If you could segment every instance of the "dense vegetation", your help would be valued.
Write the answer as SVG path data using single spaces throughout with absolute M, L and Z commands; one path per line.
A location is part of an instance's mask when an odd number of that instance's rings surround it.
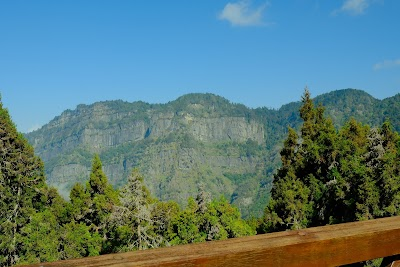
M 324 107 L 320 105 L 315 107 L 307 89 L 302 99 L 300 114 L 303 121 L 299 134 L 291 127 L 280 153 L 282 164 L 274 176 L 274 185 L 271 192 L 271 199 L 265 210 L 258 229 L 259 233 L 296 229 L 361 220 L 400 215 L 400 136 L 393 130 L 390 121 L 385 121 L 380 128 L 373 128 L 358 122 L 353 118 L 337 131 L 334 126 L 332 120 L 324 116 Z
M 256 202 L 267 199 L 255 197 L 258 193 L 266 191 L 258 186 L 253 188 L 254 184 L 267 183 L 263 174 L 266 150 L 264 143 L 263 124 L 251 109 L 239 104 L 233 104 L 221 97 L 211 94 L 189 94 L 167 104 L 152 105 L 141 102 L 129 103 L 121 101 L 113 101 L 99 102 L 92 105 L 80 105 L 74 110 L 68 110 L 41 129 L 26 135 L 35 148 L 36 153 L 44 160 L 47 182 L 58 189 L 66 199 L 75 182 L 84 182 L 90 169 L 90 158 L 95 152 L 101 157 L 105 171 L 112 185 L 119 188 L 125 184 L 132 168 L 139 168 L 141 173 L 146 177 L 145 182 L 152 194 L 162 200 L 176 200 L 182 207 L 186 204 L 188 196 L 196 196 L 198 180 L 202 181 L 215 198 L 222 194 L 229 200 L 234 199 L 235 204 L 248 215 L 256 209 L 261 212 L 265 204 Z M 232 178 L 251 174 L 251 183 L 239 182 Z
M 278 109 L 260 108 L 252 109 L 240 104 L 234 104 L 223 98 L 212 94 L 188 94 L 166 104 L 150 104 L 142 102 L 107 101 L 95 103 L 91 105 L 80 105 L 74 110 L 67 110 L 39 130 L 26 135 L 36 152 L 45 163 L 45 171 L 48 184 L 56 187 L 64 198 L 68 198 L 70 190 L 76 182 L 85 183 L 91 169 L 91 159 L 94 153 L 99 154 L 109 181 L 116 188 L 120 188 L 126 183 L 132 169 L 137 167 L 146 178 L 145 182 L 152 194 L 161 200 L 173 200 L 178 202 L 181 207 L 185 206 L 188 197 L 196 195 L 198 181 L 202 181 L 214 198 L 223 194 L 229 202 L 237 206 L 244 217 L 248 218 L 252 215 L 261 216 L 268 201 L 274 173 L 281 166 L 280 151 L 288 132 L 288 126 L 299 131 L 303 121 L 299 113 L 302 103 L 296 102 L 285 105 Z M 360 90 L 344 89 L 317 96 L 314 101 L 317 105 L 322 104 L 326 109 L 326 115 L 330 117 L 336 130 L 340 129 L 351 118 L 374 127 L 380 127 L 388 117 L 395 130 L 400 131 L 399 111 L 400 107 L 400 94 L 383 100 L 379 100 Z M 209 138 L 204 138 L 208 134 L 213 136 Z
M 56 190 L 46 185 L 42 162 L 34 153 L 33 149 L 22 135 L 18 133 L 7 111 L 0 103 L 0 151 L 2 159 L 0 163 L 0 266 L 8 266 L 91 256 L 115 252 L 135 250 L 229 238 L 255 234 L 255 228 L 250 226 L 241 217 L 239 211 L 223 198 L 212 200 L 201 184 L 196 199 L 189 198 L 186 209 L 181 209 L 175 201 L 162 202 L 152 196 L 144 183 L 144 178 L 136 168 L 131 173 L 126 184 L 119 190 L 115 190 L 104 174 L 100 157 L 95 155 L 88 181 L 83 185 L 79 183 L 75 184 L 70 192 L 70 201 L 68 202 L 61 198 Z
M 237 207 L 231 205 L 234 199 L 227 200 L 224 196 L 212 199 L 208 188 L 202 183 L 197 184 L 198 191 L 195 198 L 189 197 L 184 208 L 173 200 L 162 201 L 152 195 L 144 183 L 145 178 L 137 168 L 131 170 L 126 183 L 117 191 L 105 175 L 100 158 L 96 153 L 91 163 L 91 171 L 85 183 L 76 183 L 69 192 L 69 201 L 64 200 L 55 189 L 46 185 L 43 164 L 24 137 L 18 133 L 6 109 L 0 104 L 0 154 L 2 159 L 0 163 L 0 266 L 6 266 L 91 256 L 111 253 L 231 238 L 264 233 L 391 216 L 400 214 L 400 137 L 387 119 L 378 127 L 371 127 L 351 117 L 342 127 L 324 115 L 325 109 L 322 105 L 316 105 L 306 89 L 300 107 L 300 122 L 293 120 L 293 125 L 301 124 L 298 130 L 289 127 L 286 139 L 280 152 L 281 164 L 277 170 L 266 170 L 264 174 L 274 172 L 274 184 L 271 191 L 271 198 L 261 218 L 244 221 Z M 249 140 L 245 143 L 219 143 L 217 149 L 229 151 L 233 144 L 243 156 L 250 156 L 264 151 L 256 142 Z M 224 176 L 238 184 L 260 186 L 249 182 L 256 173 L 241 174 L 226 172 Z M 257 197 L 266 201 L 269 197 L 269 192 L 259 193 Z M 196 141 L 187 136 L 186 145 L 191 146 Z
M 373 128 L 351 119 L 340 129 L 336 130 L 331 119 L 324 117 L 324 110 L 322 106 L 315 107 L 308 91 L 306 91 L 300 113 L 303 122 L 299 135 L 294 129 L 290 128 L 281 153 L 282 165 L 274 176 L 274 185 L 271 193 L 272 197 L 265 211 L 262 232 L 292 229 L 297 229 L 314 226 L 391 216 L 400 214 L 400 167 L 398 163 L 400 159 L 400 136 L 393 130 L 389 121 L 384 122 L 380 128 Z

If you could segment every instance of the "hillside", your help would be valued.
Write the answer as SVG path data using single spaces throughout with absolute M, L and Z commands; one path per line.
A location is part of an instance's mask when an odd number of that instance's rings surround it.
M 251 213 L 260 214 L 268 199 L 272 183 L 272 175 L 279 163 L 279 151 L 288 126 L 298 128 L 300 124 L 298 112 L 299 102 L 287 104 L 276 110 L 263 108 L 251 109 L 239 104 L 233 104 L 221 97 L 211 94 L 188 94 L 166 104 L 150 104 L 142 102 L 107 101 L 95 103 L 91 105 L 80 105 L 74 110 L 67 110 L 37 131 L 27 134 L 27 138 L 35 148 L 36 153 L 44 160 L 48 183 L 57 187 L 65 197 L 74 183 L 87 180 L 93 153 L 99 153 L 110 182 L 117 186 L 123 185 L 129 172 L 134 167 L 138 167 L 144 175 L 146 184 L 154 195 L 163 200 L 174 199 L 183 205 L 188 196 L 195 195 L 199 181 L 204 183 L 213 196 L 223 195 L 240 208 L 243 215 L 247 216 Z M 314 102 L 324 104 L 327 114 L 332 117 L 336 126 L 342 125 L 350 116 L 372 125 L 379 125 L 389 116 L 396 130 L 400 130 L 398 115 L 400 95 L 379 101 L 361 90 L 346 89 L 336 91 L 316 97 Z

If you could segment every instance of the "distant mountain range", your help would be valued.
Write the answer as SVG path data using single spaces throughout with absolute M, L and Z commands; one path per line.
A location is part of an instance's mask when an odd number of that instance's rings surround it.
M 198 183 L 203 183 L 215 198 L 222 195 L 239 207 L 243 216 L 260 215 L 268 200 L 274 171 L 280 163 L 279 152 L 289 127 L 299 128 L 301 123 L 298 112 L 301 102 L 293 102 L 283 106 L 277 110 L 265 108 L 252 109 L 240 104 L 234 104 L 219 96 L 211 94 L 188 94 L 166 104 L 150 104 L 142 102 L 107 101 L 95 103 L 91 105 L 80 105 L 74 110 L 67 110 L 39 129 L 26 135 L 38 155 L 44 160 L 48 183 L 58 188 L 63 195 L 67 197 L 74 183 L 87 181 L 94 152 L 99 154 L 109 179 L 115 186 L 122 186 L 133 167 L 138 167 L 144 176 L 146 183 L 154 195 L 163 200 L 173 199 L 182 204 L 186 203 L 188 197 L 196 195 Z M 314 102 L 326 106 L 326 114 L 332 118 L 336 126 L 342 125 L 351 117 L 374 126 L 381 125 L 385 119 L 390 119 L 396 130 L 400 132 L 400 94 L 381 100 L 376 99 L 363 91 L 352 89 L 344 89 L 317 96 Z

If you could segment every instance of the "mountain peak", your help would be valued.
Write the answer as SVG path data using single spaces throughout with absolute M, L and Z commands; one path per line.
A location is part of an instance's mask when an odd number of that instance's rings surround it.
M 214 94 L 195 93 L 184 95 L 175 100 L 165 104 L 151 104 L 139 101 L 131 103 L 120 100 L 97 102 L 90 105 L 80 105 L 74 110 L 66 111 L 39 130 L 26 135 L 44 161 L 49 184 L 69 190 L 74 183 L 87 179 L 93 153 L 98 153 L 102 159 L 105 171 L 112 183 L 117 186 L 123 184 L 132 167 L 139 167 L 144 175 L 151 191 L 162 200 L 174 199 L 181 203 L 196 192 L 196 183 L 204 181 L 215 196 L 223 194 L 240 208 L 243 214 L 264 206 L 267 199 L 274 169 L 279 163 L 279 154 L 280 146 L 287 133 L 288 126 L 299 130 L 301 122 L 298 112 L 301 102 L 289 103 L 278 110 L 252 109 L 240 104 L 234 104 L 222 97 Z M 380 126 L 386 117 L 390 117 L 396 129 L 400 129 L 400 121 L 395 120 L 400 112 L 397 98 L 393 97 L 381 101 L 360 90 L 352 89 L 343 89 L 315 97 L 314 101 L 325 106 L 326 113 L 338 127 L 344 124 L 350 117 L 373 126 Z

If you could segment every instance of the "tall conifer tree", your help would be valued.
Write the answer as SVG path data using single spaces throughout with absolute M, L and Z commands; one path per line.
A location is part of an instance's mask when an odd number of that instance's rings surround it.
M 39 158 L 34 155 L 34 151 L 23 136 L 17 132 L 16 128 L 11 119 L 8 112 L 2 105 L 0 100 L 0 202 L 0 266 L 9 266 L 18 263 L 22 247 L 22 227 L 29 222 L 30 218 L 37 211 L 44 210 L 46 203 L 45 193 L 46 189 L 43 164 Z

